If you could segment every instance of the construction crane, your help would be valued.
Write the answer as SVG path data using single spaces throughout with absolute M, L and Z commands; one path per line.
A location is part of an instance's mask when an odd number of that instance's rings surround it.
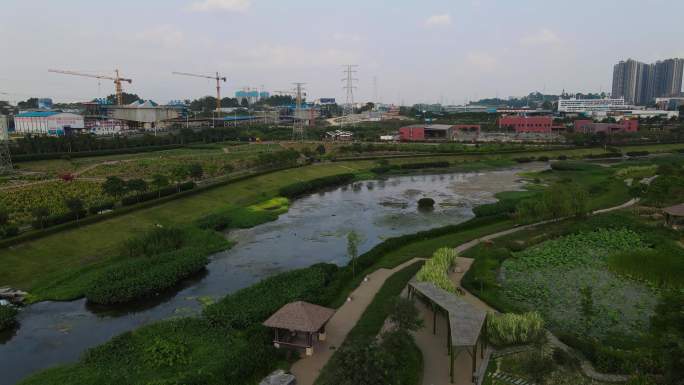
M 115 75 L 114 77 L 102 75 L 89 74 L 73 71 L 69 71 L 49 69 L 48 72 L 58 73 L 63 74 L 86 77 L 101 79 L 113 80 L 115 85 L 115 89 L 117 102 L 117 105 L 123 105 L 123 97 L 122 82 L 127 82 L 130 84 L 132 83 L 132 79 L 124 78 L 120 77 L 118 68 L 115 71 Z
M 220 113 L 221 108 L 221 104 L 220 83 L 221 81 L 226 82 L 228 78 L 224 77 L 221 77 L 217 71 L 215 76 L 210 76 L 206 75 L 196 74 L 180 72 L 172 72 L 172 74 L 177 75 L 196 77 L 210 79 L 214 79 L 216 82 L 216 90 L 217 94 L 216 99 L 216 113 Z

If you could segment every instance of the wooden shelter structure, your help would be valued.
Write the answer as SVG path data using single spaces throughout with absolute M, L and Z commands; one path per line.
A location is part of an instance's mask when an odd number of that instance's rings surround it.
M 666 224 L 673 227 L 680 225 L 684 225 L 684 203 L 665 208 L 663 210 L 665 216 Z
M 275 347 L 286 346 L 305 349 L 305 353 L 308 357 L 314 353 L 314 342 L 317 340 L 323 341 L 326 337 L 325 332 L 325 327 L 330 318 L 334 315 L 335 310 L 306 302 L 302 301 L 296 301 L 285 305 L 263 322 L 263 325 L 274 329 L 275 335 L 273 343 Z
M 478 344 L 480 345 L 480 358 L 483 359 L 487 341 L 482 337 L 486 328 L 485 320 L 487 315 L 485 311 L 477 308 L 456 295 L 446 291 L 428 282 L 420 282 L 414 279 L 408 283 L 408 295 L 410 299 L 417 297 L 427 302 L 433 312 L 433 334 L 436 334 L 437 311 L 442 311 L 446 317 L 447 337 L 446 346 L 450 359 L 450 373 L 451 383 L 454 383 L 454 361 L 457 354 L 464 350 L 472 357 L 472 374 L 473 382 L 476 383 Z

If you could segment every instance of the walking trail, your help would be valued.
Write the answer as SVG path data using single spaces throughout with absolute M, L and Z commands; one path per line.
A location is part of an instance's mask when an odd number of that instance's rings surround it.
M 294 363 L 290 371 L 296 376 L 298 385 L 313 385 L 321 370 L 332 356 L 336 349 L 340 347 L 349 333 L 386 280 L 396 272 L 422 259 L 414 258 L 392 269 L 381 268 L 370 274 L 368 281 L 363 283 L 351 293 L 352 300 L 346 302 L 338 309 L 326 326 L 327 336 L 326 341 L 320 341 L 316 343 L 313 356 L 303 358 Z M 431 327 L 426 327 L 415 333 L 416 342 L 422 351 L 424 364 L 423 385 L 444 385 L 451 384 L 449 376 L 449 362 L 445 345 L 446 335 L 445 320 L 438 315 L 437 334 L 433 336 Z M 459 254 L 481 243 L 541 225 L 558 221 L 563 219 L 555 219 L 517 227 L 484 236 L 462 244 L 455 248 Z M 455 374 L 454 385 L 472 385 L 470 356 L 464 351 L 456 357 L 454 369 Z M 450 274 L 450 279 L 461 289 L 461 280 L 472 264 L 474 259 L 457 257 L 458 270 Z M 463 298 L 472 304 L 484 310 L 495 312 L 492 308 L 475 296 L 463 289 L 465 294 Z M 621 205 L 593 212 L 594 215 L 622 209 L 633 205 L 639 200 L 633 199 Z M 594 370 L 590 363 L 584 361 L 581 365 L 587 376 L 597 375 L 597 380 L 603 376 Z M 417 305 L 424 320 L 432 320 L 432 312 L 418 301 Z M 556 339 L 552 337 L 551 342 L 562 348 L 569 349 Z M 621 376 L 610 376 L 615 380 L 622 380 Z

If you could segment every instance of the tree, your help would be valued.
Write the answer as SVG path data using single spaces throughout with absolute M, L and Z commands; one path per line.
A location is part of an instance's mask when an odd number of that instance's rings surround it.
M 126 193 L 126 182 L 122 179 L 118 177 L 114 176 L 109 176 L 106 180 L 102 185 L 102 190 L 108 195 L 113 197 L 118 200 L 122 196 Z
M 154 185 L 158 191 L 158 197 L 160 197 L 161 193 L 161 189 L 169 185 L 169 179 L 167 176 L 159 174 L 155 174 L 152 178 L 152 185 Z
M 201 164 L 197 163 L 194 163 L 189 165 L 188 169 L 188 173 L 191 178 L 196 180 L 201 179 L 204 173 L 203 169 Z
M 240 103 L 241 108 L 242 107 L 246 107 L 245 108 L 249 107 L 249 103 L 247 99 L 245 98 L 243 98 Z
M 399 330 L 410 331 L 417 331 L 423 327 L 423 321 L 420 317 L 419 312 L 414 303 L 410 300 L 404 297 L 397 297 L 392 304 L 392 308 L 389 314 L 389 319 Z
M 24 110 L 25 109 L 37 109 L 38 107 L 38 100 L 39 99 L 31 97 L 33 98 L 30 98 L 25 101 L 21 101 L 17 103 L 17 105 L 20 109 Z
M 77 197 L 72 197 L 65 200 L 65 204 L 70 212 L 76 216 L 76 221 L 78 222 L 81 213 L 84 209 L 84 204 L 83 200 Z
M 124 105 L 126 104 L 130 104 L 137 101 L 142 99 L 136 94 L 132 94 L 124 92 L 122 94 L 122 101 Z M 116 104 L 117 103 L 117 99 L 115 94 L 111 94 L 106 97 L 107 101 L 112 104 Z
M 9 214 L 7 210 L 3 207 L 0 207 L 0 228 L 4 227 L 5 226 L 9 223 Z
M 184 166 L 177 166 L 172 170 L 171 175 L 172 178 L 176 184 L 179 192 L 180 190 L 180 183 L 184 181 L 188 177 L 189 173 L 188 168 Z
M 133 191 L 137 192 L 138 197 L 148 189 L 148 185 L 146 181 L 142 179 L 132 179 L 126 182 L 126 189 L 129 191 Z
M 358 246 L 360 242 L 360 237 L 356 231 L 352 230 L 347 235 L 347 254 L 351 261 L 353 277 L 355 277 L 355 265 L 356 259 L 358 255 Z
M 37 207 L 32 210 L 32 214 L 36 220 L 40 225 L 41 230 L 42 229 L 44 228 L 46 219 L 49 217 L 50 213 L 49 209 L 47 207 L 43 206 L 38 206 L 40 207 Z

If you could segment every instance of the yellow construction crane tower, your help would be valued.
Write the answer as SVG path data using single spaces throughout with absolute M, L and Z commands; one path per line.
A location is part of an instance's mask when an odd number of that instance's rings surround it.
M 115 75 L 114 77 L 102 75 L 89 74 L 73 71 L 69 71 L 49 69 L 48 72 L 58 73 L 63 74 L 86 77 L 101 79 L 113 80 L 115 85 L 115 89 L 117 102 L 117 105 L 123 105 L 123 97 L 122 82 L 127 82 L 130 84 L 132 83 L 132 79 L 124 78 L 120 77 L 118 68 L 115 71 Z
M 216 94 L 217 92 L 216 101 L 216 112 L 220 114 L 221 106 L 221 102 L 220 83 L 221 81 L 226 82 L 228 78 L 224 77 L 221 77 L 217 71 L 215 76 L 210 76 L 206 75 L 196 74 L 180 72 L 172 72 L 172 74 L 177 75 L 196 77 L 216 80 Z

